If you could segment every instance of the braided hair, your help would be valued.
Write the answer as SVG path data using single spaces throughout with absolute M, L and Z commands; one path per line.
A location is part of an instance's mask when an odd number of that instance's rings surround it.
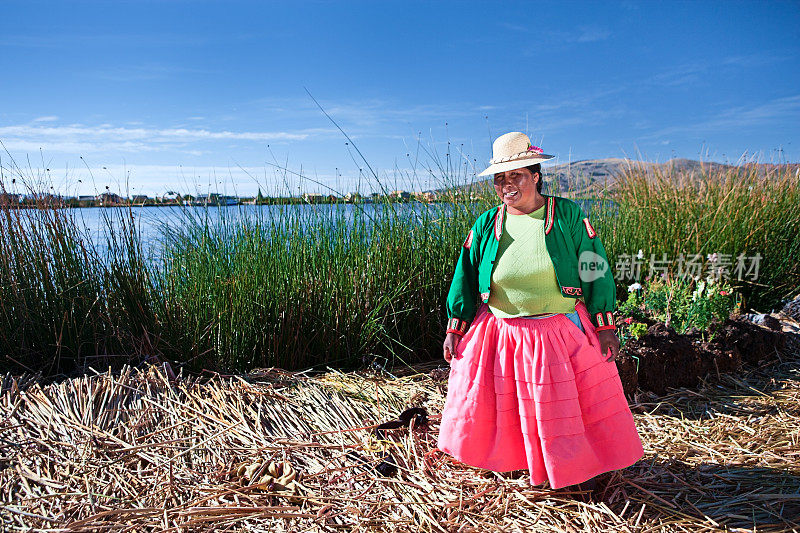
M 541 165 L 542 164 L 538 163 L 533 165 L 525 167 L 530 171 L 532 175 L 538 173 L 540 178 L 537 182 L 536 186 L 539 193 L 541 193 L 542 188 L 543 176 L 541 170 Z

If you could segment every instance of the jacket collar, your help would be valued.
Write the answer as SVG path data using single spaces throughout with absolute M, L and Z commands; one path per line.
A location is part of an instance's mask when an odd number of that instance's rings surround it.
M 545 199 L 545 206 L 544 229 L 545 235 L 549 234 L 554 224 L 554 213 L 555 197 L 548 195 L 542 195 Z M 497 241 L 500 241 L 504 225 L 506 206 L 503 202 L 498 208 L 495 216 L 494 225 L 494 235 Z
M 497 211 L 495 216 L 494 227 L 494 234 L 497 241 L 499 242 L 501 237 L 504 221 L 506 209 L 506 206 L 503 202 L 499 207 Z
M 555 197 L 549 195 L 544 197 L 546 201 L 545 216 L 544 221 L 545 235 L 549 234 L 552 229 L 554 222 L 554 213 Z

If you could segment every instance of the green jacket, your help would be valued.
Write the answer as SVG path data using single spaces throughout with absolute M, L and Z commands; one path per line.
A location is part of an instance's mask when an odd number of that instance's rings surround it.
M 554 267 L 556 279 L 563 296 L 583 299 L 596 330 L 617 329 L 613 314 L 616 304 L 616 290 L 614 280 L 604 247 L 581 207 L 573 201 L 562 197 L 543 195 L 546 201 L 544 224 L 545 243 Z M 490 291 L 492 270 L 505 223 L 506 205 L 502 204 L 481 214 L 472 226 L 460 251 L 454 275 L 447 298 L 448 322 L 448 331 L 461 335 L 465 334 L 476 314 L 479 301 L 488 302 Z

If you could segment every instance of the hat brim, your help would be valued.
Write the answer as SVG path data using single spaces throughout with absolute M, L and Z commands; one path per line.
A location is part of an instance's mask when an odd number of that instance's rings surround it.
M 537 154 L 536 156 L 522 159 L 493 164 L 482 172 L 477 175 L 479 176 L 486 176 L 521 168 L 537 164 L 554 158 L 556 156 L 545 154 Z

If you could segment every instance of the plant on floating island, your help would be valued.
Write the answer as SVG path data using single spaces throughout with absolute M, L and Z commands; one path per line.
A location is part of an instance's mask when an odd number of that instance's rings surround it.
M 629 286 L 627 300 L 618 307 L 618 316 L 625 317 L 620 320 L 620 339 L 622 343 L 630 339 L 638 339 L 647 332 L 646 320 L 661 322 L 682 334 L 694 327 L 705 337 L 712 323 L 725 321 L 741 303 L 741 298 L 726 281 L 709 276 L 704 279 L 694 278 L 672 278 L 667 276 L 651 279 L 647 276 L 644 286 L 637 282 Z
M 629 286 L 627 300 L 619 306 L 617 312 L 619 316 L 623 317 L 618 323 L 618 333 L 620 341 L 622 347 L 630 340 L 637 340 L 647 332 L 647 325 L 641 321 L 646 318 L 642 294 L 643 286 L 637 282 Z

